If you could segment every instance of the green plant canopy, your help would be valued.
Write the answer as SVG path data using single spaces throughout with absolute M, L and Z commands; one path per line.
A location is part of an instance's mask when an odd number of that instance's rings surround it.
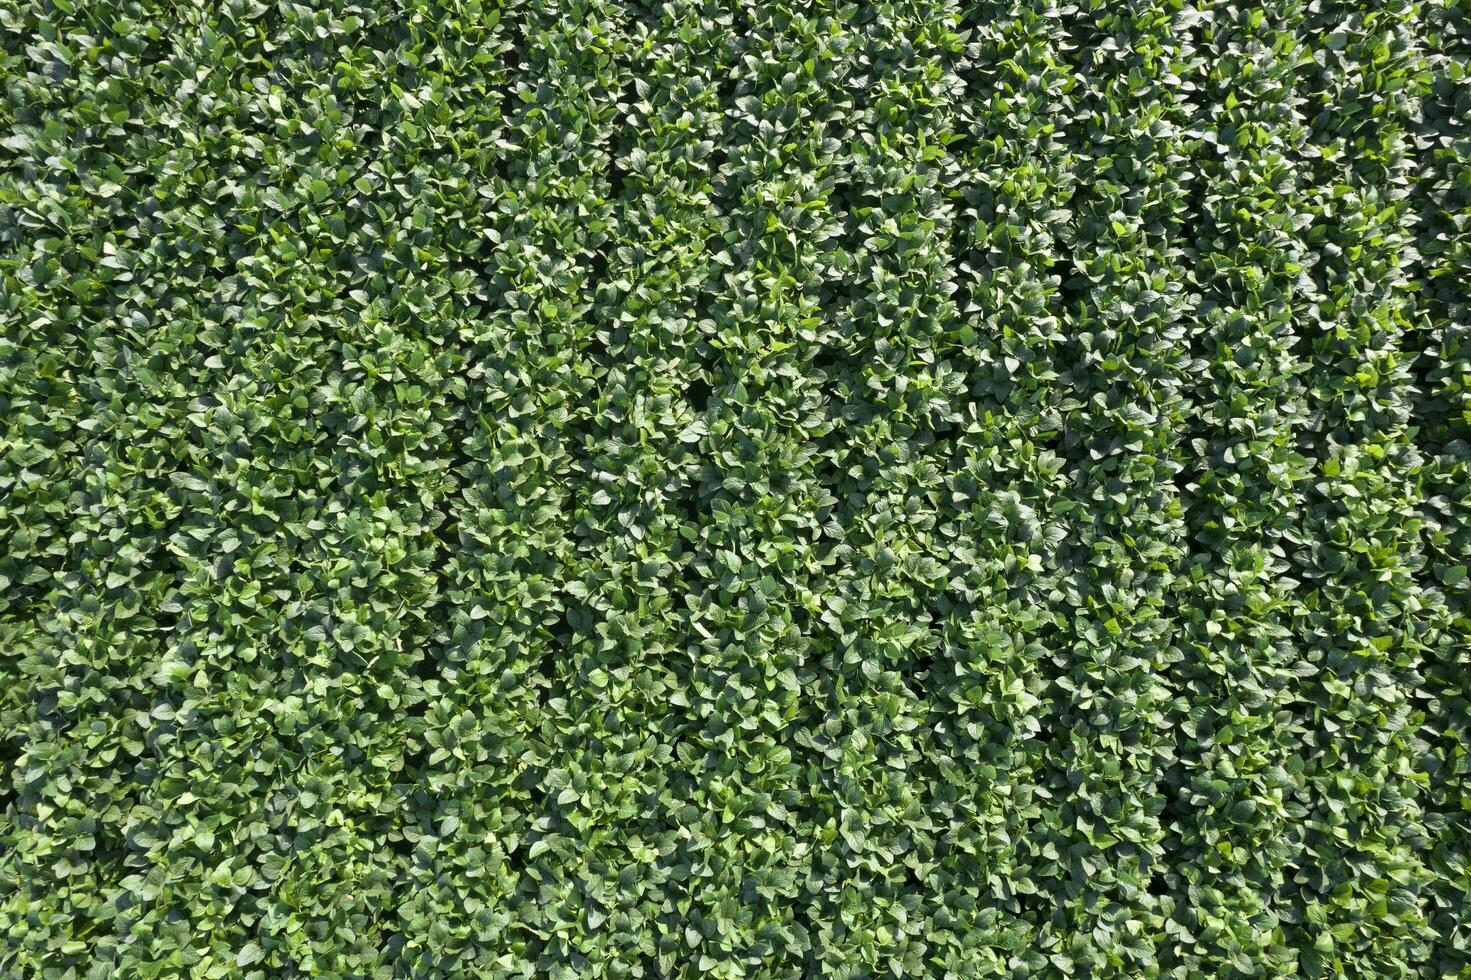
M 984 978 L 1471 977 L 1471 0 L 505 0 L 0 0 L 0 975 L 19 978 Z

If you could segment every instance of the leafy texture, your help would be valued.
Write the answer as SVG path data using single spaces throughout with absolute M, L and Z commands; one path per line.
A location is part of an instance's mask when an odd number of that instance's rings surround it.
M 404 0 L 379 5 L 0 0 L 0 969 L 15 977 L 1354 977 L 1471 977 L 1471 80 L 1471 7 L 1463 0 L 907 0 L 903 3 Z

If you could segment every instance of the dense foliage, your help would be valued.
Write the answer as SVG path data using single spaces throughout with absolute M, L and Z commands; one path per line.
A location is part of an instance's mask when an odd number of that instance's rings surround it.
M 1471 497 L 1471 81 L 1471 4 L 1463 0 L 907 0 L 882 3 L 569 0 L 405 0 L 317 7 L 285 1 L 0 0 L 0 968 L 13 977 L 504 977 L 1471 976 Z

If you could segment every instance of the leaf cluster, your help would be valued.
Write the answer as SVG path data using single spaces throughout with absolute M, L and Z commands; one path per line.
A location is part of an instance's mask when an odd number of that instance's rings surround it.
M 889 0 L 868 4 L 806 0 L 405 0 L 359 3 L 4 0 L 0 28 L 0 970 L 13 977 L 834 978 L 1471 976 L 1471 91 L 1467 0 Z

